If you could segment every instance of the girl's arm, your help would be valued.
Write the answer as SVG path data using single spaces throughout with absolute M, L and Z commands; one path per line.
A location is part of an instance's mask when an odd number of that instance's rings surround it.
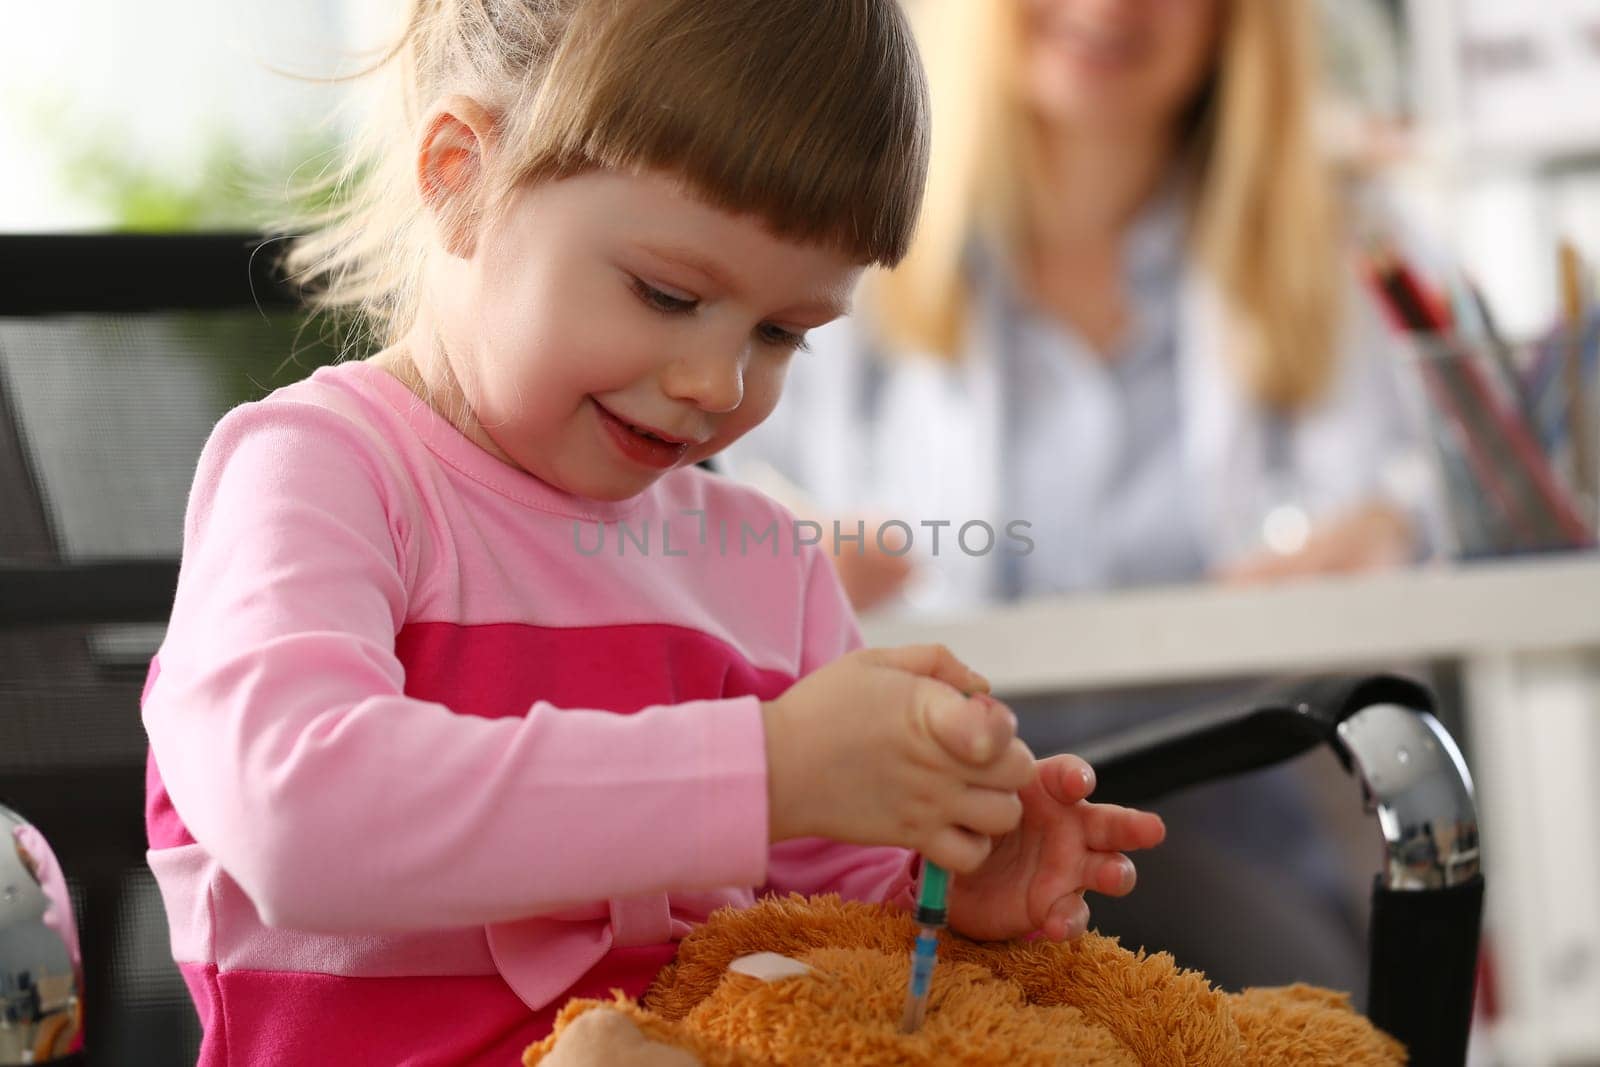
M 330 932 L 420 929 L 508 920 L 580 902 L 670 889 L 760 884 L 767 874 L 767 790 L 760 701 L 754 696 L 644 709 L 632 716 L 535 704 L 525 717 L 484 718 L 404 695 L 404 671 L 393 650 L 417 566 L 414 527 L 425 519 L 378 446 L 352 420 L 312 405 L 262 404 L 236 410 L 219 423 L 201 458 L 186 524 L 183 565 L 173 615 L 142 710 L 155 761 L 171 801 L 193 838 L 238 882 L 267 923 Z
M 778 843 L 772 847 L 764 893 L 837 893 L 846 899 L 899 902 L 909 908 L 914 904 L 916 855 L 906 850 L 886 847 L 870 848 L 818 838 L 802 838 Z M 857 623 L 834 568 L 818 546 L 808 550 L 801 677 L 864 644 Z

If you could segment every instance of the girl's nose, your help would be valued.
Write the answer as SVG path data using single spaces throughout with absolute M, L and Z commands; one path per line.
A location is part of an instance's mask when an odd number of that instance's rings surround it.
M 672 399 L 694 404 L 702 410 L 715 413 L 731 412 L 742 402 L 744 391 L 744 370 L 749 357 L 749 345 L 743 345 L 736 351 L 706 349 L 674 359 L 663 371 L 663 390 Z

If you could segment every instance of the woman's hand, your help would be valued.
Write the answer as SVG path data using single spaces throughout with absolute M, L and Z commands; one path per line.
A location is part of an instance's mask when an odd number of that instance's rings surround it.
M 933 862 L 957 872 L 975 870 L 989 854 L 993 838 L 1015 829 L 1023 811 L 1017 792 L 1034 779 L 1034 758 L 1015 735 L 1015 715 L 987 694 L 988 682 L 939 645 L 853 651 L 798 681 L 780 697 L 764 704 L 771 841 L 812 835 L 867 845 L 895 845 L 916 850 Z
M 1115 805 L 1090 803 L 1085 799 L 1094 789 L 1093 769 L 1077 756 L 1061 755 L 1037 762 L 1037 777 L 1021 790 L 1022 818 L 1017 828 L 997 839 L 987 859 L 975 870 L 954 876 L 949 897 L 950 927 L 965 936 L 980 940 L 1004 940 L 1036 932 L 1055 941 L 1072 940 L 1088 930 L 1089 911 L 1083 895 L 1087 889 L 1110 896 L 1123 896 L 1135 886 L 1135 868 L 1123 852 L 1156 846 L 1165 838 L 1165 826 L 1157 815 Z
M 880 546 L 880 522 L 863 520 L 864 535 L 860 551 L 852 544 L 829 555 L 853 609 L 862 614 L 886 601 L 903 589 L 915 569 L 907 553 L 893 554 L 904 545 L 904 538 L 892 528 L 883 532 Z M 840 520 L 841 529 L 847 531 L 855 528 L 855 521 Z M 832 532 L 832 519 L 826 521 L 816 520 L 826 530 Z
M 1415 535 L 1410 518 L 1388 503 L 1374 502 L 1314 529 L 1299 551 L 1287 554 L 1264 552 L 1221 568 L 1214 577 L 1224 582 L 1242 584 L 1269 581 L 1304 575 L 1351 573 L 1403 565 L 1412 555 Z

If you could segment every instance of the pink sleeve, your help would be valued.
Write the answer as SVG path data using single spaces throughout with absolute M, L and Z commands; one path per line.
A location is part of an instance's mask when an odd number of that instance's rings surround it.
M 266 923 L 330 932 L 420 929 L 504 921 L 579 902 L 665 890 L 759 884 L 767 872 L 766 772 L 759 701 L 754 697 L 700 701 L 621 715 L 537 704 L 523 717 L 485 719 L 405 696 L 393 640 L 406 615 L 409 528 L 424 519 L 369 437 L 340 415 L 303 404 L 290 416 L 265 406 L 237 410 L 220 422 L 202 456 L 191 499 L 176 603 L 143 714 L 157 767 L 176 810 L 194 837 L 243 888 Z
M 817 838 L 804 838 L 782 842 L 772 847 L 766 893 L 837 893 L 846 899 L 897 903 L 909 908 L 914 904 L 915 854 L 903 849 L 887 847 L 870 848 Z M 854 614 L 834 568 L 819 548 L 809 548 L 801 677 L 864 644 Z

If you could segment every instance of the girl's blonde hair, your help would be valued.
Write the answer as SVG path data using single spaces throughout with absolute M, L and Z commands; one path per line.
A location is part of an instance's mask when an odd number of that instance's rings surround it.
M 1332 176 L 1319 152 L 1313 127 L 1315 44 L 1308 0 L 1225 0 L 1214 72 L 1188 112 L 1186 153 L 1194 176 L 1190 243 L 1218 284 L 1231 312 L 1229 350 L 1249 390 L 1260 402 L 1284 411 L 1313 402 L 1331 377 L 1342 294 Z M 922 219 L 910 252 L 896 271 L 872 278 L 869 304 L 887 341 L 910 350 L 957 358 L 967 325 L 971 292 L 963 261 L 973 236 L 985 237 L 1016 264 L 1034 227 L 1030 209 L 1046 197 L 1028 195 L 1039 184 L 1037 126 L 1029 121 L 1015 79 L 1021 53 L 1020 0 L 922 0 L 918 30 L 929 79 L 935 123 L 934 152 Z
M 336 173 L 321 181 L 334 205 L 295 222 L 285 265 L 320 308 L 357 311 L 372 341 L 387 345 L 401 338 L 414 319 L 430 224 L 416 182 L 418 124 L 433 102 L 457 92 L 471 96 L 497 116 L 496 147 L 489 161 L 487 211 L 504 205 L 523 183 L 563 178 L 594 168 L 673 170 L 712 206 L 759 217 L 779 236 L 834 246 L 864 263 L 895 265 L 906 253 L 920 202 L 929 153 L 926 88 L 912 35 L 895 0 L 414 0 L 400 42 L 366 73 L 388 74 L 381 111 Z

